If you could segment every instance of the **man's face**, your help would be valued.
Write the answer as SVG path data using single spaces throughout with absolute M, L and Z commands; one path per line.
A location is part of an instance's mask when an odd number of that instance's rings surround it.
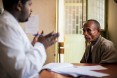
M 29 18 L 31 14 L 32 10 L 32 0 L 28 0 L 25 4 L 26 5 L 23 5 L 22 9 L 21 7 L 22 11 L 21 9 L 20 15 L 19 22 L 24 22 L 28 21 Z
M 93 22 L 90 21 L 88 22 L 85 24 L 84 23 L 83 30 L 83 34 L 85 37 L 85 38 L 88 42 L 92 42 L 96 40 L 98 37 L 100 32 L 98 30 Z

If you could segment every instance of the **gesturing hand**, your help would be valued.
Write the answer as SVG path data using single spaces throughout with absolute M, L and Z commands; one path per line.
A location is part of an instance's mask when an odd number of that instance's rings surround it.
M 45 47 L 46 48 L 47 48 L 56 42 L 56 40 L 59 36 L 59 33 L 54 33 L 52 32 L 46 35 L 42 35 L 44 34 L 42 32 L 40 36 L 39 36 L 37 41 L 42 43 Z
M 34 37 L 31 43 L 33 45 L 34 47 L 34 45 L 37 41 L 39 32 L 35 35 L 34 36 Z

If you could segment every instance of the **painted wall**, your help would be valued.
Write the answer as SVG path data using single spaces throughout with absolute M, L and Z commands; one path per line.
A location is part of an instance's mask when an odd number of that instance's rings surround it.
M 117 3 L 114 2 L 114 0 L 107 0 L 109 1 L 108 4 L 108 16 L 107 14 L 108 18 L 108 31 L 109 39 L 113 41 L 115 43 L 116 49 L 117 47 Z
M 33 15 L 38 15 L 39 17 L 39 31 L 41 32 L 43 29 L 45 34 L 46 34 L 52 31 L 55 31 L 56 27 L 56 0 L 32 0 L 33 2 L 33 8 L 32 6 L 33 10 Z M 55 55 L 54 57 L 55 49 L 55 45 L 52 46 L 47 49 L 47 59 L 46 63 L 50 62 L 54 62 L 55 60 Z
M 32 12 L 33 10 L 32 15 L 38 15 L 39 19 L 39 32 L 41 32 L 43 30 L 45 34 L 49 33 L 53 31 L 56 31 L 56 0 L 31 0 L 33 1 L 32 8 Z M 52 45 L 52 46 L 47 49 L 46 48 L 47 54 L 47 58 L 46 63 L 55 62 L 55 56 L 54 56 L 56 52 L 55 51 L 55 45 Z M 31 42 L 33 38 L 32 34 L 27 34 L 30 40 Z M 24 30 L 24 24 L 21 24 L 23 28 Z

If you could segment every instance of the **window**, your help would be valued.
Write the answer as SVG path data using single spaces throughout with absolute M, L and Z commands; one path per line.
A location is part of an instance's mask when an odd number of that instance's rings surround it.
M 97 19 L 95 20 L 99 21 L 101 28 L 103 31 L 105 28 L 105 0 L 88 0 L 88 4 L 87 8 L 88 6 L 87 11 L 88 11 L 87 18 L 90 19 Z
M 84 3 L 83 0 L 64 0 L 65 15 L 65 24 L 64 28 L 65 26 L 64 30 L 65 34 L 82 34 L 82 29 L 83 21 L 86 21 L 86 3 L 85 5 L 82 4 L 87 2 L 84 0 Z M 83 13 L 84 11 L 85 13 Z
M 59 41 L 62 42 L 64 41 L 64 38 L 63 38 L 65 34 L 82 34 L 82 26 L 83 24 L 86 20 L 86 0 L 59 0 L 58 5 L 59 3 L 58 7 L 59 5 L 58 10 L 58 30 L 60 33 Z

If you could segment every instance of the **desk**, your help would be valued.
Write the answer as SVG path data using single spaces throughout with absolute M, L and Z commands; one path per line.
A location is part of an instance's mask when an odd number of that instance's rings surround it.
M 98 70 L 98 72 L 103 72 L 104 73 L 111 74 L 109 76 L 105 77 L 102 78 L 117 78 L 117 64 L 110 64 L 108 65 L 101 65 L 104 67 L 109 68 L 105 70 Z M 38 78 L 74 78 L 72 77 L 63 75 L 55 73 L 56 72 L 46 71 L 48 70 L 44 70 L 40 73 L 40 77 Z M 78 63 L 80 64 L 75 64 L 73 65 L 82 66 L 87 66 L 98 65 L 96 64 L 92 64 Z M 95 77 L 82 76 L 80 77 L 77 78 L 93 78 Z M 63 70 L 64 70 L 64 69 L 63 68 Z

